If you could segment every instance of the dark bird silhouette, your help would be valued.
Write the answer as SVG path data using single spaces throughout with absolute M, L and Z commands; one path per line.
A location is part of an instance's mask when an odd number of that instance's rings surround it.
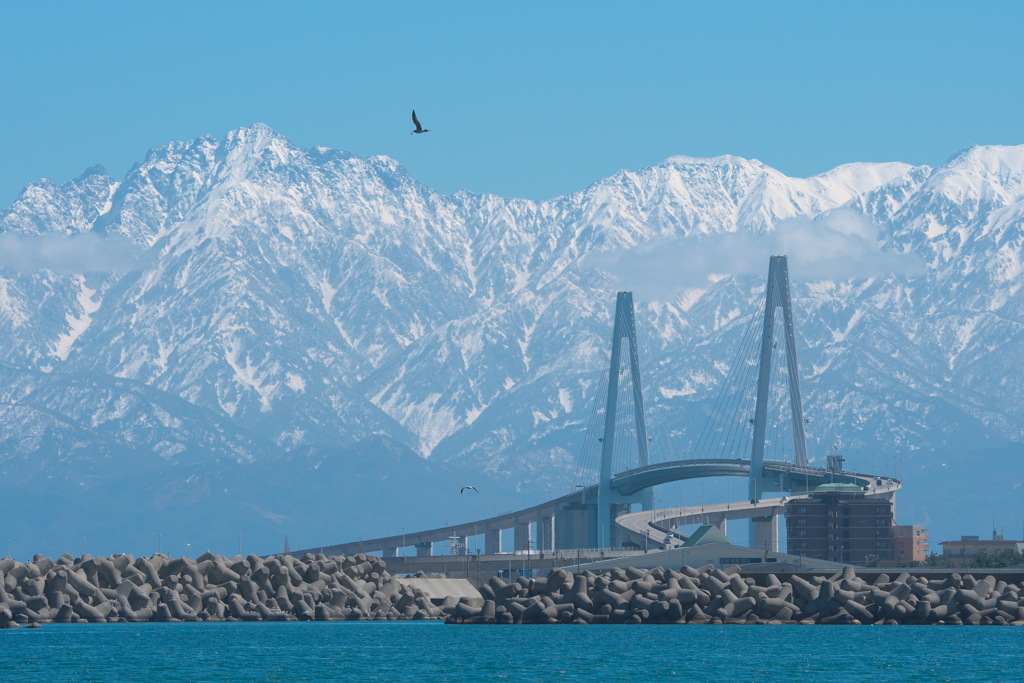
M 423 128 L 416 115 L 415 110 L 412 110 L 412 119 L 416 128 L 415 130 L 410 132 L 410 134 L 417 133 L 417 134 L 422 133 L 429 132 L 429 129 Z
M 460 491 L 460 494 L 464 493 L 466 489 L 471 490 L 472 490 L 478 493 L 480 492 L 473 486 L 463 486 Z

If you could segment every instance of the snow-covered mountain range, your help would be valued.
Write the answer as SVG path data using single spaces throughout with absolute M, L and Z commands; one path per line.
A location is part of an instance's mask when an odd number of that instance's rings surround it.
M 146 500 L 210 501 L 228 469 L 246 477 L 273 462 L 311 471 L 349 471 L 419 455 L 429 467 L 489 473 L 532 501 L 568 487 L 607 362 L 615 290 L 634 290 L 656 458 L 671 459 L 692 451 L 761 298 L 769 253 L 789 254 L 812 458 L 836 444 L 853 460 L 900 456 L 922 471 L 941 467 L 942 454 L 1024 442 L 1024 147 L 970 147 L 935 169 L 896 163 L 849 164 L 807 179 L 791 178 L 755 160 L 675 157 L 648 169 L 621 172 L 578 193 L 542 202 L 460 192 L 442 196 L 413 179 L 397 161 L 322 148 L 300 149 L 262 124 L 230 132 L 223 141 L 208 137 L 155 148 L 120 181 L 96 167 L 59 186 L 45 179 L 28 185 L 0 218 L 0 466 L 8 486 L 36 497 L 48 485 L 65 498 L 102 490 L 109 501 L 111 481 L 154 482 Z M 263 508 L 227 486 L 222 505 L 251 508 L 281 529 L 290 514 Z

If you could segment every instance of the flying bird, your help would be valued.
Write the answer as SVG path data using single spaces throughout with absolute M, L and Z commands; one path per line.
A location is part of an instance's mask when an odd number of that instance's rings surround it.
M 415 110 L 412 110 L 412 119 L 416 128 L 415 130 L 410 132 L 410 134 L 417 133 L 417 134 L 422 133 L 429 132 L 429 129 L 423 128 L 416 115 Z
M 460 494 L 464 493 L 467 490 L 472 490 L 478 493 L 480 492 L 473 486 L 463 486 L 460 491 Z

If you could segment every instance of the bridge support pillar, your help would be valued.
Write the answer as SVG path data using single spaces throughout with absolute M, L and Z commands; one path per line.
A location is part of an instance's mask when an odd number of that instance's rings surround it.
M 491 555 L 500 553 L 500 540 L 501 529 L 487 529 L 484 534 L 484 554 Z
M 771 256 L 765 296 L 765 306 L 759 362 L 750 468 L 748 487 L 748 496 L 751 501 L 761 500 L 768 484 L 763 464 L 766 441 L 767 417 L 772 365 L 772 355 L 776 345 L 775 320 L 777 307 L 782 309 L 793 438 L 795 465 L 807 467 L 806 448 L 794 325 L 786 256 Z M 759 534 L 752 521 L 749 535 L 753 539 Z
M 727 521 L 724 517 L 719 520 L 712 523 L 723 535 L 727 535 Z
M 555 525 L 556 548 L 561 549 L 593 548 L 598 546 L 596 530 L 596 506 L 579 503 L 571 503 L 561 508 L 556 514 Z
M 751 539 L 750 546 L 752 549 L 764 552 L 778 552 L 778 514 L 771 514 L 773 515 L 762 517 L 752 518 L 750 523 L 751 533 Z
M 416 555 L 418 557 L 427 557 L 432 556 L 433 544 L 430 542 L 424 542 L 422 543 L 418 543 L 415 545 Z
M 616 545 L 614 520 L 619 507 L 612 503 L 613 498 L 611 484 L 616 424 L 619 378 L 624 370 L 621 366 L 622 340 L 626 339 L 631 381 L 639 465 L 643 467 L 649 465 L 649 447 L 640 379 L 640 369 L 632 292 L 618 292 L 613 331 L 608 390 L 605 408 L 605 422 L 602 443 L 597 501 L 597 547 L 609 547 Z M 648 489 L 640 495 L 644 510 L 654 510 L 653 491 Z
M 533 548 L 531 535 L 530 522 L 521 523 L 517 522 L 514 528 L 514 549 L 517 551 L 526 551 Z
M 553 515 L 544 515 L 539 518 L 537 524 L 538 535 L 537 546 L 538 550 L 542 552 L 550 552 L 554 550 L 555 542 L 555 519 Z
M 397 557 L 397 547 L 387 547 L 382 550 L 382 556 L 385 558 L 392 558 Z

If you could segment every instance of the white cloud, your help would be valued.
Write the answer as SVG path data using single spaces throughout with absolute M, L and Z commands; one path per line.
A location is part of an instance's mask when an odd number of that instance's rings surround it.
M 840 209 L 812 218 L 798 218 L 779 221 L 773 231 L 761 234 L 744 233 L 723 233 L 659 239 L 628 249 L 593 254 L 587 258 L 587 263 L 616 277 L 622 287 L 632 289 L 650 299 L 673 298 L 684 290 L 704 288 L 728 275 L 767 274 L 769 256 L 787 255 L 791 279 L 807 281 L 848 279 L 880 276 L 893 273 L 916 275 L 924 272 L 924 261 L 916 255 L 883 251 L 877 226 L 861 214 L 847 209 Z
M 63 274 L 78 273 L 122 272 L 141 269 L 151 260 L 152 256 L 147 250 L 119 235 L 104 236 L 96 233 L 87 233 L 68 235 L 51 233 L 27 238 L 11 234 L 0 234 L 0 265 L 23 271 L 48 270 Z

